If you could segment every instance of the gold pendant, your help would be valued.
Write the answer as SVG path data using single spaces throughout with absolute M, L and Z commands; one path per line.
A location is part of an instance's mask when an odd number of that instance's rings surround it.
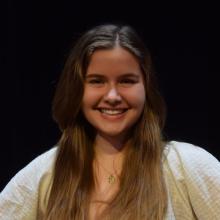
M 108 181 L 110 185 L 111 184 L 115 183 L 116 179 L 112 174 L 108 177 Z

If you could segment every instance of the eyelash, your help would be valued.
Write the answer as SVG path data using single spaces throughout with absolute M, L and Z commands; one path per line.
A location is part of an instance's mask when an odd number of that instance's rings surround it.
M 120 84 L 134 84 L 137 82 L 135 80 L 131 79 L 124 79 L 120 81 Z
M 98 79 L 92 79 L 88 81 L 88 83 L 93 84 L 99 84 L 104 83 L 104 80 Z
M 135 80 L 131 79 L 123 79 L 118 82 L 121 84 L 134 84 L 137 82 Z M 88 81 L 88 83 L 93 84 L 103 84 L 104 82 L 104 80 L 100 79 L 92 79 Z

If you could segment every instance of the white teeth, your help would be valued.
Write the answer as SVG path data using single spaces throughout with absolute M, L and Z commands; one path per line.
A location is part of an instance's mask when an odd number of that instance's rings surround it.
M 115 115 L 123 113 L 125 110 L 121 109 L 120 110 L 118 109 L 113 109 L 115 110 L 111 109 L 100 109 L 101 112 L 107 114 L 111 115 Z

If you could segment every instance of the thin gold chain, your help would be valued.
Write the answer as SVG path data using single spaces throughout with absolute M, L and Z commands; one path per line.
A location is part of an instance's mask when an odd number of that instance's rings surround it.
M 118 178 L 117 172 L 115 175 L 107 170 L 98 160 L 96 160 L 99 165 L 108 173 L 109 173 L 109 175 L 107 179 L 108 179 L 108 183 L 110 184 L 114 184 Z M 113 163 L 113 168 L 114 166 L 114 161 Z

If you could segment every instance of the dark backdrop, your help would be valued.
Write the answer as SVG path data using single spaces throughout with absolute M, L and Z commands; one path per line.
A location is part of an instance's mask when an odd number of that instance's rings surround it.
M 143 4 L 136 2 L 128 3 L 104 1 L 87 3 L 74 2 L 70 3 L 63 1 L 59 3 L 52 2 L 42 3 L 31 1 L 16 1 L 8 0 L 7 21 L 7 43 L 2 42 L 3 56 L 6 65 L 1 74 L 3 92 L 2 107 L 2 126 L 3 130 L 1 150 L 1 171 L 0 188 L 4 186 L 14 174 L 38 155 L 52 147 L 57 141 L 60 134 L 58 129 L 51 117 L 51 103 L 57 81 L 70 47 L 76 38 L 86 29 L 98 24 L 112 22 L 123 22 L 131 25 L 139 32 L 151 51 L 161 91 L 167 103 L 168 109 L 167 123 L 164 133 L 169 139 L 189 142 L 201 146 L 220 160 L 220 152 L 217 141 L 218 135 L 217 117 L 215 111 L 218 100 L 217 89 L 214 77 L 218 70 L 212 65 L 208 65 L 208 60 L 216 60 L 214 32 L 216 28 L 212 14 L 206 6 L 178 3 L 178 5 Z

